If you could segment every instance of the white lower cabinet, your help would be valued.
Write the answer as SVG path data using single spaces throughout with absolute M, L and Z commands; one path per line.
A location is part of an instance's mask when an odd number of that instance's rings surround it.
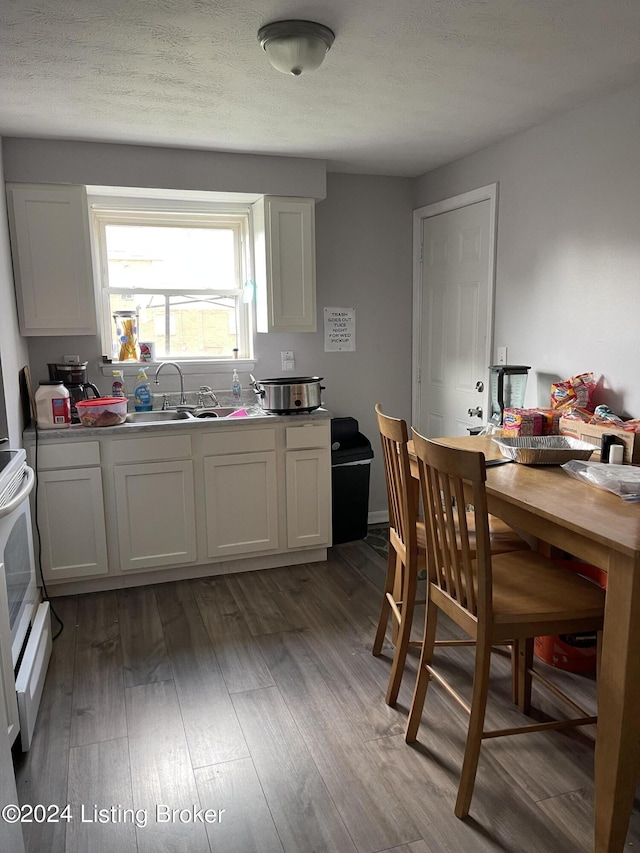
M 108 567 L 101 467 L 90 467 L 67 470 L 47 470 L 38 472 L 38 524 L 42 549 L 42 568 L 45 581 L 103 575 L 108 572 Z
M 139 464 L 115 465 L 114 473 L 120 564 L 123 571 L 172 566 L 195 561 L 196 551 L 195 510 L 193 464 L 192 460 L 180 460 Z
M 329 450 L 324 448 L 317 448 L 305 450 L 292 450 L 286 452 L 286 497 L 287 543 L 289 548 L 293 548 L 328 545 L 330 540 L 330 465 Z
M 207 539 L 207 555 L 212 558 L 226 555 L 248 553 L 278 548 L 278 528 L 276 462 L 275 451 L 205 457 L 204 462 L 206 525 Z
M 326 548 L 331 542 L 330 422 L 301 418 L 281 422 L 270 421 L 203 428 L 200 422 L 192 429 L 147 431 L 144 435 L 114 428 L 95 438 L 48 441 L 40 440 L 37 456 L 38 490 L 37 503 L 44 577 L 51 584 L 105 578 L 105 584 L 122 585 L 122 575 L 255 557 L 282 555 L 283 566 L 288 552 Z M 33 443 L 30 458 L 35 463 Z

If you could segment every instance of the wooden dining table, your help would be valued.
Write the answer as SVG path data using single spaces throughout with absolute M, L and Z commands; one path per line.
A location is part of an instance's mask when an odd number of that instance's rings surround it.
M 510 462 L 486 468 L 486 487 L 489 512 L 538 539 L 608 572 L 601 664 L 598 674 L 598 719 L 595 752 L 594 807 L 594 850 L 598 853 L 617 853 L 624 848 L 640 767 L 640 504 L 626 502 L 617 496 L 570 477 L 560 466 L 532 466 Z M 488 462 L 503 455 L 489 436 L 463 436 L 433 440 L 455 447 L 483 451 Z M 417 478 L 417 466 L 411 442 L 412 474 Z

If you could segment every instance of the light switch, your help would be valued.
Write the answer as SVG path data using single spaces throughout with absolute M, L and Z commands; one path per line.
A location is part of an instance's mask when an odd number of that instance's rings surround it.
M 497 347 L 497 364 L 502 365 L 507 364 L 507 347 Z
M 293 371 L 295 368 L 294 351 L 281 351 L 282 369 L 284 371 Z

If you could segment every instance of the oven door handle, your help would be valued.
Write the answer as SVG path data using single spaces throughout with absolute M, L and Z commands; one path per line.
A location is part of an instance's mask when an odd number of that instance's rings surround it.
M 25 498 L 29 496 L 33 488 L 35 481 L 35 474 L 32 468 L 25 466 L 23 483 L 16 495 L 4 506 L 0 508 L 0 518 L 7 516 L 16 509 Z

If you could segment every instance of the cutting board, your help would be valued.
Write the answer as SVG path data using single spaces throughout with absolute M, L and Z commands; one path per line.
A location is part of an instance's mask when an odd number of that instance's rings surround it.
M 36 421 L 36 411 L 35 400 L 31 383 L 30 370 L 28 366 L 24 366 L 19 373 L 19 384 L 22 416 L 23 420 L 24 428 L 27 428 L 31 423 Z

